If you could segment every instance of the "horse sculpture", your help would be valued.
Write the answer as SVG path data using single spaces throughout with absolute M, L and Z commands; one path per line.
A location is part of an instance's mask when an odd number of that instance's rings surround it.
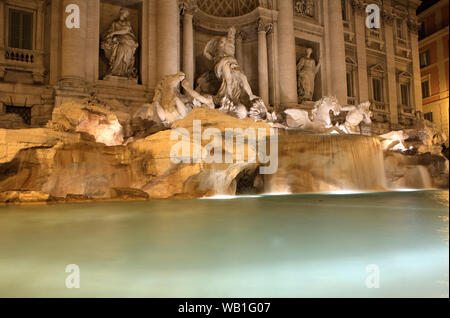
M 291 109 L 285 110 L 287 127 L 292 128 L 299 128 L 299 129 L 317 132 L 325 132 L 332 127 L 332 122 L 330 116 L 330 111 L 332 111 L 335 116 L 339 115 L 342 109 L 336 97 L 324 97 L 317 102 L 316 102 L 314 107 L 311 113 L 311 119 L 309 116 L 308 112 L 304 110 L 298 109 Z
M 348 111 L 344 125 L 339 125 L 338 128 L 340 130 L 339 133 L 348 134 L 361 134 L 360 124 L 363 122 L 368 125 L 372 123 L 371 116 L 372 118 L 373 114 L 370 110 L 371 103 L 368 101 L 356 106 L 350 106 L 341 108 L 342 111 Z

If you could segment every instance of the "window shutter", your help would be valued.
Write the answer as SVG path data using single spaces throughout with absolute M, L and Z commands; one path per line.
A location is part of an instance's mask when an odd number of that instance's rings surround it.
M 16 48 L 20 48 L 20 24 L 21 16 L 19 12 L 12 10 L 10 10 L 9 21 L 9 47 Z
M 22 48 L 25 49 L 31 50 L 32 48 L 32 41 L 33 21 L 33 14 L 23 12 L 22 17 Z

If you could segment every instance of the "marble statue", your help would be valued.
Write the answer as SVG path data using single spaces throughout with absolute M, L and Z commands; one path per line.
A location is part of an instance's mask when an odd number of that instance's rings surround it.
M 114 76 L 128 78 L 137 78 L 137 71 L 135 65 L 135 55 L 136 51 L 139 46 L 136 36 L 133 31 L 131 24 L 128 19 L 130 12 L 126 9 L 121 7 L 119 16 L 116 20 L 115 19 L 106 33 L 105 34 L 101 46 L 105 53 L 105 55 L 109 62 L 109 76 Z
M 298 83 L 298 88 L 299 102 L 306 101 L 312 101 L 314 92 L 315 80 L 316 75 L 320 69 L 321 63 L 319 62 L 316 66 L 316 62 L 311 56 L 313 52 L 312 48 L 306 48 L 306 55 L 300 59 L 297 65 Z
M 151 120 L 166 127 L 170 128 L 174 121 L 182 119 L 187 116 L 192 109 L 198 107 L 214 109 L 215 105 L 213 100 L 213 96 L 209 95 L 204 95 L 190 88 L 185 74 L 181 72 L 164 77 L 157 85 L 155 89 L 155 93 L 152 104 L 146 104 L 136 111 L 133 117 L 139 117 L 142 119 Z M 181 93 L 180 88 L 180 84 L 184 90 L 184 94 Z
M 283 112 L 286 114 L 286 123 L 289 128 L 301 128 L 299 129 L 322 133 L 325 132 L 329 132 L 330 128 L 332 128 L 332 122 L 330 116 L 330 111 L 332 111 L 335 116 L 339 115 L 342 109 L 338 101 L 335 97 L 325 97 L 316 102 L 311 114 L 311 118 L 307 111 L 299 109 L 288 109 Z
M 368 101 L 356 106 L 341 107 L 341 111 L 347 111 L 346 119 L 344 124 L 338 126 L 339 130 L 338 132 L 346 134 L 361 134 L 360 125 L 363 122 L 368 125 L 372 123 L 371 116 L 372 118 L 373 114 L 370 110 L 371 103 Z
M 160 122 L 166 127 L 171 127 L 174 121 L 186 117 L 190 110 L 182 100 L 179 88 L 180 84 L 186 77 L 184 73 L 181 72 L 174 75 L 169 75 L 163 78 L 157 85 L 155 89 L 155 93 L 152 106 L 153 108 L 153 120 Z
M 261 98 L 253 94 L 247 78 L 243 72 L 235 56 L 235 46 L 236 30 L 234 27 L 230 27 L 226 36 L 216 37 L 210 40 L 204 48 L 204 56 L 209 60 L 213 61 L 214 65 L 214 73 L 220 84 L 220 87 L 214 97 L 215 103 L 219 105 L 221 111 L 233 115 L 243 118 L 244 115 L 253 114 L 255 120 L 266 120 L 268 112 Z M 211 74 L 205 74 L 200 77 L 202 86 L 207 87 L 206 83 Z
M 388 151 L 399 151 L 403 152 L 408 151 L 414 151 L 421 154 L 428 153 L 435 155 L 441 155 L 442 150 L 442 146 L 447 141 L 447 137 L 436 125 L 429 121 L 424 119 L 422 112 L 418 111 L 416 114 L 416 121 L 413 128 L 396 131 L 392 131 L 386 134 L 380 136 L 383 140 L 382 142 L 383 150 Z

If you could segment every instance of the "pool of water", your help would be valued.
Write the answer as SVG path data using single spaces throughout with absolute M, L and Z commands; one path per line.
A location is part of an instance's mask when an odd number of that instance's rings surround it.
M 0 297 L 398 297 L 449 297 L 449 252 L 448 241 L 449 191 L 419 192 L 330 195 L 297 195 L 249 197 L 230 199 L 132 202 L 57 205 L 7 206 L 0 207 Z M 66 267 L 74 263 L 80 268 L 80 289 L 66 289 Z

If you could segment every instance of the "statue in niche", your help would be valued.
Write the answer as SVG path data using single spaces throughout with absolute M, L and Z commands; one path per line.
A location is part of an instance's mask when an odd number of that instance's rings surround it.
M 303 16 L 314 17 L 314 0 L 297 0 L 295 4 L 295 9 L 297 13 Z
M 214 99 L 215 104 L 219 106 L 221 111 L 225 112 L 240 118 L 246 117 L 249 115 L 256 120 L 264 120 L 271 118 L 264 103 L 260 97 L 254 95 L 246 77 L 237 61 L 235 54 L 235 48 L 236 28 L 230 27 L 226 36 L 218 37 L 214 38 L 207 43 L 204 50 L 204 56 L 209 60 L 213 61 L 214 65 L 214 73 L 221 86 L 215 94 Z M 203 82 L 208 79 L 209 75 L 205 73 L 200 77 Z
M 298 88 L 299 102 L 306 101 L 312 101 L 314 92 L 315 78 L 321 66 L 320 61 L 316 66 L 316 62 L 311 56 L 313 52 L 312 48 L 306 48 L 306 55 L 300 59 L 297 65 L 298 83 Z
M 113 76 L 129 78 L 137 78 L 137 71 L 135 65 L 135 55 L 136 51 L 139 46 L 136 36 L 133 31 L 131 24 L 128 18 L 130 14 L 128 9 L 121 7 L 119 16 L 116 20 L 115 19 L 106 33 L 105 34 L 101 46 L 105 53 L 105 55 L 109 62 L 109 71 L 108 75 Z

